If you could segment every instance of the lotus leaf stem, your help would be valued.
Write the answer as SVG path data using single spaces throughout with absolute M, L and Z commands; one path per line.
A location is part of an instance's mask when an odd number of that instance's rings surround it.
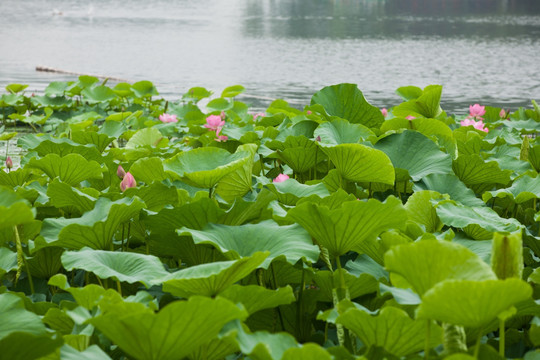
M 16 283 L 20 275 L 23 264 L 25 267 L 29 282 L 31 293 L 34 294 L 35 292 L 33 281 L 30 270 L 23 251 L 19 233 L 18 230 L 17 225 L 13 225 L 13 230 L 15 235 L 17 252 L 17 266 Z

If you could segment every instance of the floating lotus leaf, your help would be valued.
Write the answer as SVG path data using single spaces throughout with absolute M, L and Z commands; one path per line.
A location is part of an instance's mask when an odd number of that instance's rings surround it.
M 335 166 L 341 176 L 347 180 L 357 182 L 378 182 L 386 184 L 393 185 L 395 176 L 394 167 L 388 156 L 382 151 L 359 144 L 342 144 L 331 147 L 323 147 L 322 150 L 329 158 Z
M 275 290 L 267 289 L 263 287 L 254 285 L 243 286 L 237 285 L 232 285 L 219 294 L 220 297 L 223 297 L 235 303 L 242 303 L 246 310 L 250 315 L 258 311 L 265 309 L 274 308 L 280 305 L 284 305 L 292 303 L 296 300 L 292 288 L 289 286 L 279 288 Z
M 311 97 L 311 105 L 319 104 L 323 106 L 325 111 L 329 114 L 347 120 L 352 123 L 359 123 L 369 128 L 378 128 L 384 122 L 384 118 L 380 110 L 376 107 L 370 104 L 364 97 L 362 93 L 355 84 L 350 84 L 345 83 L 337 85 L 329 86 L 325 87 Z
M 405 210 L 399 200 L 391 196 L 383 203 L 374 199 L 366 201 L 345 201 L 340 208 L 331 210 L 327 206 L 306 202 L 299 205 L 289 210 L 287 217 L 304 227 L 316 241 L 320 245 L 328 250 L 332 258 L 353 250 L 360 252 L 364 242 L 375 239 L 383 231 L 393 228 L 402 228 L 407 218 Z
M 280 226 L 272 220 L 266 220 L 255 224 L 246 224 L 242 226 L 230 226 L 218 224 L 208 224 L 201 230 L 183 228 L 177 231 L 179 235 L 191 235 L 195 243 L 211 244 L 223 253 L 228 259 L 237 259 L 242 257 L 251 256 L 258 251 L 269 251 L 270 255 L 260 267 L 267 269 L 273 259 L 283 256 L 292 264 L 303 258 L 307 261 L 312 262 L 318 261 L 319 253 L 318 247 L 313 245 L 310 236 L 303 228 L 298 225 Z
M 336 323 L 341 324 L 355 333 L 366 347 L 376 346 L 381 347 L 390 353 L 396 356 L 401 357 L 414 353 L 424 348 L 427 331 L 427 321 L 412 320 L 405 311 L 397 308 L 388 306 L 383 308 L 378 315 L 373 316 L 362 310 L 355 308 L 349 308 L 336 319 Z M 429 346 L 431 348 L 438 346 L 442 340 L 442 329 L 437 325 L 432 323 L 430 327 Z
M 532 288 L 521 279 L 511 278 L 504 280 L 485 280 L 481 281 L 469 280 L 449 280 L 441 282 L 425 293 L 417 311 L 417 319 L 430 319 L 473 328 L 480 328 L 484 327 L 494 320 L 502 313 L 518 303 L 529 299 L 532 294 Z
M 192 185 L 203 188 L 211 188 L 219 182 L 225 176 L 241 168 L 251 160 L 251 152 L 242 151 L 232 154 L 223 149 L 212 147 L 205 147 L 203 148 L 197 148 L 186 152 L 182 152 L 163 162 L 165 171 L 174 179 L 186 181 Z
M 313 135 L 315 138 L 320 137 L 320 145 L 328 145 L 332 146 L 347 143 L 359 143 L 360 141 L 364 141 L 375 135 L 369 128 L 360 124 L 355 124 L 340 118 L 336 118 L 331 121 L 323 123 L 318 126 Z
M 40 159 L 32 158 L 26 167 L 39 169 L 52 179 L 58 177 L 64 182 L 72 186 L 79 184 L 81 181 L 89 179 L 99 179 L 103 177 L 101 167 L 97 162 L 86 160 L 82 155 L 76 154 L 69 154 L 62 157 L 56 154 L 50 154 Z
M 510 218 L 501 218 L 493 209 L 486 207 L 470 207 L 450 202 L 438 203 L 436 210 L 439 217 L 444 224 L 458 228 L 470 230 L 472 235 L 477 234 L 474 239 L 491 239 L 491 232 L 515 232 L 523 227 L 516 219 Z M 470 226 L 474 226 L 483 231 L 476 230 Z
M 155 256 L 133 253 L 96 250 L 88 248 L 84 248 L 78 251 L 68 251 L 64 252 L 61 258 L 62 263 L 65 269 L 69 271 L 73 269 L 81 269 L 90 272 L 103 279 L 112 278 L 119 281 L 131 283 L 141 282 L 148 287 L 158 279 L 162 278 L 168 275 L 159 259 Z
M 491 199 L 496 197 L 499 198 L 510 198 L 514 202 L 518 204 L 528 201 L 532 199 L 540 198 L 540 177 L 533 177 L 525 175 L 525 176 L 520 177 L 514 181 L 511 187 L 494 191 L 490 191 L 486 192 L 482 195 L 482 199 L 487 203 Z
M 141 201 L 136 198 L 124 198 L 113 202 L 106 198 L 100 198 L 96 203 L 94 209 L 85 213 L 79 218 L 50 218 L 44 219 L 40 238 L 36 239 L 36 248 L 48 246 L 59 246 L 71 249 L 80 249 L 86 246 L 95 249 L 109 249 L 113 236 L 120 224 L 132 218 L 141 211 L 144 205 Z
M 426 240 L 413 243 L 394 246 L 384 256 L 385 266 L 391 273 L 391 279 L 398 286 L 407 284 L 418 294 L 422 296 L 430 289 L 437 284 L 448 279 L 488 280 L 497 278 L 490 267 L 475 254 L 464 246 L 445 241 L 431 240 Z M 406 280 L 404 284 L 401 279 Z
M 428 175 L 422 178 L 420 182 L 415 183 L 413 187 L 413 191 L 426 190 L 431 190 L 436 191 L 442 194 L 448 194 L 452 200 L 457 201 L 466 206 L 476 207 L 485 206 L 484 202 L 477 198 L 472 190 L 466 187 L 464 183 L 459 180 L 454 174 L 433 174 L 432 175 Z
M 193 295 L 200 295 L 212 297 L 217 295 L 232 285 L 245 277 L 261 265 L 261 264 L 270 253 L 257 252 L 250 257 L 245 257 L 241 259 L 230 261 L 215 262 L 206 264 L 202 264 L 186 268 L 164 277 L 160 282 L 163 282 L 163 291 L 181 297 L 189 297 Z
M 194 296 L 187 301 L 178 301 L 168 304 L 156 314 L 145 312 L 138 312 L 130 314 L 120 314 L 112 312 L 93 318 L 90 322 L 124 351 L 136 360 L 174 360 L 184 358 L 201 346 L 216 337 L 225 324 L 234 319 L 244 319 L 247 314 L 228 300 L 222 298 L 212 299 L 204 297 Z
M 403 133 L 390 135 L 378 141 L 375 148 L 384 152 L 390 159 L 395 168 L 407 170 L 413 181 L 419 181 L 424 177 L 431 174 L 451 174 L 451 156 L 442 152 L 436 144 L 425 136 L 418 132 L 405 130 Z M 409 180 L 407 179 L 398 179 L 398 181 Z

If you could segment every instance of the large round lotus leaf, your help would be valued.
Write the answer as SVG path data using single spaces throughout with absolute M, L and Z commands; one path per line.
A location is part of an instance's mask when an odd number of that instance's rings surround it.
M 164 166 L 165 172 L 172 176 L 173 179 L 187 180 L 187 182 L 195 186 L 203 188 L 211 188 L 219 182 L 225 176 L 243 167 L 250 160 L 251 156 L 250 152 L 242 151 L 232 154 L 223 149 L 214 147 L 203 147 L 180 153 L 169 159 L 164 161 Z
M 431 203 L 431 200 L 435 200 L 443 198 L 441 194 L 434 191 L 425 190 L 415 192 L 409 197 L 405 206 L 408 215 L 408 219 L 420 225 L 424 226 L 426 232 L 432 233 L 440 231 L 443 225 L 438 216 L 434 207 Z
M 81 93 L 83 96 L 85 101 L 87 101 L 90 103 L 96 103 L 109 101 L 114 99 L 118 96 L 113 90 L 106 86 L 102 85 L 101 86 L 97 86 L 89 88 L 84 89 Z
M 384 259 L 386 268 L 390 271 L 393 282 L 399 282 L 402 278 L 416 292 L 422 296 L 430 289 L 438 283 L 445 280 L 450 279 L 487 280 L 496 278 L 490 267 L 468 248 L 451 242 L 434 240 L 425 240 L 413 243 L 398 245 L 386 252 Z
M 231 261 L 216 262 L 192 266 L 169 275 L 162 279 L 163 285 L 163 291 L 181 297 L 188 297 L 194 295 L 200 295 L 212 297 L 218 294 L 228 287 L 250 274 L 254 270 L 262 263 L 269 253 L 265 253 L 257 252 L 253 256 Z
M 158 129 L 154 127 L 150 127 L 139 130 L 132 136 L 126 145 L 126 149 L 135 149 L 141 147 L 148 147 L 152 148 L 159 147 L 165 147 L 168 143 L 168 139 L 164 137 Z
M 219 294 L 220 297 L 223 297 L 235 303 L 242 303 L 248 313 L 252 314 L 260 310 L 274 308 L 280 305 L 290 304 L 296 300 L 291 286 L 282 287 L 275 290 L 267 289 L 257 285 L 239 286 L 241 285 L 232 285 Z
M 287 217 L 303 226 L 316 241 L 320 245 L 327 249 L 332 257 L 340 256 L 351 250 L 361 251 L 362 243 L 376 238 L 381 232 L 394 228 L 402 228 L 405 224 L 407 217 L 405 210 L 399 200 L 394 197 L 390 197 L 383 203 L 373 198 L 367 201 L 346 201 L 340 207 L 331 210 L 328 206 L 315 204 L 311 202 L 305 202 L 289 210 Z
M 68 154 L 75 153 L 82 155 L 85 159 L 99 161 L 102 157 L 96 145 L 92 144 L 84 144 L 78 143 L 67 138 L 55 138 L 48 134 L 41 136 L 37 136 L 33 134 L 29 134 L 18 140 L 18 145 L 26 149 L 34 151 L 41 157 L 43 157 L 49 154 L 56 154 L 62 157 Z
M 35 208 L 32 208 L 28 202 L 15 193 L 12 189 L 0 185 L 0 229 L 13 227 L 13 226 L 33 221 L 35 216 Z
M 354 124 L 339 118 L 334 119 L 334 120 L 320 124 L 313 134 L 314 137 L 320 137 L 320 145 L 330 145 L 330 146 L 347 143 L 357 143 L 362 140 L 366 140 L 371 136 L 375 136 L 375 134 L 368 128 L 360 124 Z
M 66 270 L 79 269 L 94 273 L 98 277 L 103 279 L 112 278 L 116 280 L 131 283 L 140 282 L 144 284 L 148 287 L 156 281 L 168 275 L 159 259 L 155 256 L 126 252 L 121 252 L 94 250 L 88 248 L 84 248 L 79 251 L 65 251 L 61 257 L 62 264 Z
M 273 221 L 268 220 L 253 224 L 247 224 L 240 226 L 229 226 L 218 224 L 208 224 L 201 230 L 183 228 L 177 231 L 181 235 L 191 235 L 196 244 L 202 243 L 211 244 L 222 252 L 228 259 L 237 259 L 243 257 L 250 256 L 259 251 L 269 251 L 271 255 L 262 263 L 261 268 L 268 268 L 273 259 L 283 256 L 292 264 L 303 258 L 310 262 L 316 262 L 319 256 L 319 248 L 313 244 L 310 235 L 299 225 L 280 226 Z
M 540 198 L 540 177 L 533 177 L 525 175 L 525 176 L 520 177 L 514 181 L 511 187 L 494 191 L 490 191 L 486 192 L 482 195 L 482 199 L 487 203 L 492 198 L 498 197 L 499 198 L 510 198 L 514 202 L 519 204 L 532 199 Z
M 252 177 L 253 159 L 257 151 L 257 145 L 253 144 L 246 144 L 238 147 L 237 152 L 247 151 L 250 155 L 247 161 L 245 161 L 241 167 L 223 177 L 218 183 L 216 189 L 216 193 L 228 202 L 233 202 L 234 200 L 243 196 L 252 188 Z
M 379 109 L 368 102 L 364 97 L 362 93 L 355 84 L 350 84 L 344 83 L 325 87 L 311 97 L 311 105 L 319 104 L 322 105 L 328 114 L 345 119 L 352 123 L 359 123 L 371 128 L 378 128 L 384 121 L 384 117 Z
M 405 311 L 394 307 L 384 307 L 377 316 L 373 316 L 357 308 L 352 307 L 348 309 L 336 319 L 336 323 L 341 324 L 355 333 L 360 339 L 366 347 L 376 346 L 381 347 L 390 353 L 396 356 L 401 357 L 414 353 L 424 348 L 427 331 L 427 321 L 412 320 Z M 430 329 L 429 346 L 432 348 L 438 346 L 442 340 L 442 330 L 437 324 L 431 324 Z
M 290 348 L 283 353 L 281 360 L 330 360 L 334 358 L 322 347 L 317 344 L 311 343 L 307 343 L 298 348 Z
M 411 116 L 419 117 L 434 118 L 441 114 L 442 110 L 440 106 L 440 102 L 442 91 L 442 85 L 427 85 L 420 94 L 417 89 L 412 92 L 415 94 L 410 97 L 414 97 L 408 101 L 404 102 L 393 108 L 393 115 L 401 117 Z
M 2 351 L 1 355 L 3 359 L 18 360 L 26 360 L 43 359 L 49 357 L 46 355 L 54 355 L 54 351 L 58 349 L 63 343 L 62 337 L 51 338 L 50 334 L 36 335 L 25 332 L 15 332 L 0 340 L 0 348 Z M 3 318 L 2 321 L 8 321 L 7 319 Z
M 451 156 L 441 151 L 437 145 L 430 139 L 418 132 L 407 130 L 402 133 L 389 135 L 376 143 L 375 148 L 384 152 L 390 159 L 395 168 L 407 170 L 413 181 L 419 181 L 424 177 L 431 174 L 448 174 L 452 173 L 451 167 L 452 163 Z
M 62 157 L 56 154 L 49 154 L 40 159 L 32 158 L 26 167 L 40 169 L 51 178 L 59 177 L 62 181 L 71 185 L 76 185 L 85 180 L 102 178 L 102 173 L 100 165 L 94 161 L 89 161 L 79 154 L 69 154 Z
M 362 274 L 358 277 L 349 273 L 348 271 L 341 269 L 334 272 L 328 271 L 319 271 L 314 275 L 313 279 L 319 288 L 321 293 L 318 299 L 320 301 L 333 302 L 333 293 L 342 276 L 348 290 L 351 300 L 363 295 L 375 292 L 378 288 L 378 281 L 372 276 L 366 273 Z
M 418 306 L 417 319 L 432 319 L 443 322 L 474 328 L 480 328 L 487 325 L 503 312 L 520 302 L 529 299 L 532 295 L 532 287 L 520 279 L 513 278 L 504 280 L 486 280 L 482 281 L 466 280 L 449 280 L 441 282 L 425 293 L 422 303 Z
M 436 191 L 442 194 L 448 194 L 452 200 L 457 201 L 466 206 L 485 206 L 484 202 L 477 198 L 472 190 L 466 187 L 464 183 L 459 180 L 454 174 L 431 174 L 422 178 L 420 182 L 415 183 L 413 187 L 413 191 L 428 190 Z
M 280 203 L 288 205 L 295 205 L 299 199 L 315 195 L 321 197 L 325 197 L 329 195 L 329 191 L 323 183 L 319 183 L 314 185 L 308 185 L 300 183 L 294 179 L 289 179 L 286 181 L 268 184 L 267 186 L 277 197 Z
M 461 155 L 453 162 L 452 167 L 454 172 L 461 181 L 470 186 L 473 185 L 498 184 L 507 185 L 510 181 L 511 170 L 501 170 L 497 162 L 493 161 L 485 162 L 479 154 L 472 154 L 470 155 Z
M 248 314 L 226 299 L 221 298 L 213 299 L 204 297 L 194 296 L 187 301 L 177 301 L 169 304 L 155 314 L 144 311 L 127 314 L 120 314 L 113 311 L 106 314 L 93 318 L 90 322 L 114 343 L 118 345 L 125 353 L 138 360 L 174 360 L 184 358 L 204 344 L 215 338 L 221 330 L 225 324 L 235 319 L 244 319 Z
M 342 177 L 350 181 L 359 182 L 376 182 L 393 185 L 395 176 L 394 166 L 388 156 L 382 151 L 359 144 L 342 144 L 331 147 L 322 147 L 323 151 L 330 159 Z

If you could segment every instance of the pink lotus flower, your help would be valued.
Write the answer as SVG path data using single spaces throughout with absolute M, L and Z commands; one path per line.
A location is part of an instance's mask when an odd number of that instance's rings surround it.
M 175 123 L 178 121 L 176 115 L 172 114 L 167 114 L 165 113 L 159 116 L 159 120 L 163 122 L 164 123 L 171 123 L 171 122 Z
M 260 117 L 264 117 L 267 115 L 264 113 L 260 112 L 258 113 L 254 113 L 253 115 L 253 119 L 254 121 L 258 121 Z
M 279 174 L 274 180 L 273 178 L 273 182 L 276 183 L 283 182 L 287 180 L 288 178 L 289 180 L 289 176 L 285 174 Z
M 405 118 L 408 120 L 412 120 L 417 118 L 411 115 L 410 115 Z
M 460 122 L 461 126 L 472 126 L 476 129 L 486 132 L 490 131 L 489 130 L 489 129 L 485 127 L 485 125 L 482 120 L 477 121 L 468 118 Z
M 126 174 L 126 173 L 122 166 L 120 164 L 117 169 L 117 175 L 118 177 L 123 179 Z
M 510 110 L 506 111 L 503 109 L 501 109 L 499 113 L 500 118 L 502 119 L 506 119 L 508 115 Z
M 312 113 L 311 109 L 310 111 L 309 109 L 306 113 L 308 114 L 306 115 L 311 115 Z
M 219 142 L 224 142 L 228 140 L 228 136 L 224 135 L 217 135 L 216 139 L 215 140 Z
M 132 188 L 136 187 L 137 184 L 133 176 L 130 172 L 127 172 L 123 178 L 123 179 L 120 184 L 121 191 L 123 192 L 128 188 Z
M 381 112 L 383 116 L 384 117 L 386 118 L 388 114 L 388 110 L 386 108 L 382 108 L 381 111 Z
M 478 104 L 473 104 L 475 105 L 470 105 L 469 110 L 469 117 L 470 117 L 484 120 L 480 117 L 483 116 L 485 113 L 485 106 L 482 106 Z
M 203 125 L 210 130 L 215 131 L 219 131 L 225 125 L 225 121 L 218 115 L 211 115 L 206 118 L 206 119 L 207 124 Z
M 7 156 L 6 160 L 5 161 L 6 168 L 9 170 L 12 168 L 13 168 L 13 162 L 10 156 Z

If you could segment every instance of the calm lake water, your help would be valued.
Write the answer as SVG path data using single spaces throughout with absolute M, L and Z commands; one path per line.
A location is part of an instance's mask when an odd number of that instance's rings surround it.
M 247 88 L 246 93 L 254 96 L 286 99 L 299 108 L 308 103 L 312 94 L 327 85 L 348 82 L 356 83 L 373 105 L 389 107 L 401 102 L 395 91 L 399 86 L 443 84 L 443 109 L 452 112 L 465 112 L 469 104 L 476 103 L 509 107 L 530 106 L 530 99 L 540 100 L 540 0 L 173 0 L 80 0 L 0 0 L 0 88 L 12 82 L 30 84 L 29 90 L 40 92 L 50 81 L 75 79 L 74 76 L 35 72 L 35 66 L 40 65 L 83 73 L 109 75 L 133 81 L 152 80 L 164 97 L 175 99 L 192 86 L 204 86 L 218 93 L 227 85 L 242 84 Z M 269 101 L 247 97 L 243 100 L 260 107 L 267 106 Z

